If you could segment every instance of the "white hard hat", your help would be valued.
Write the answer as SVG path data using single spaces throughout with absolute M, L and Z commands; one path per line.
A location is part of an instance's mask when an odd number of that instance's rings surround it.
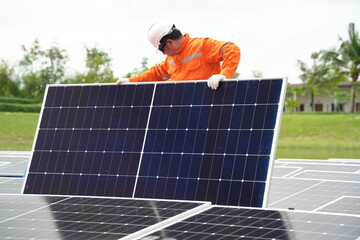
M 148 34 L 148 38 L 152 45 L 157 49 L 158 49 L 160 45 L 160 41 L 163 37 L 171 32 L 172 28 L 175 25 L 172 23 L 166 22 L 162 22 L 158 21 L 158 22 L 153 23 L 150 28 Z

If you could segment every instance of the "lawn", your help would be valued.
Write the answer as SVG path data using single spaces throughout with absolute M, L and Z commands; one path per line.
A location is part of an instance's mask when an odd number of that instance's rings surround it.
M 14 113 L 0 112 L 0 150 L 23 151 L 27 151 L 31 150 L 34 137 L 36 130 L 39 114 L 37 113 Z
M 317 148 L 360 149 L 360 114 L 284 114 L 282 120 L 281 128 L 278 146 L 283 148 L 287 147 L 292 148 L 294 147 L 299 148 L 312 148 L 319 149 Z

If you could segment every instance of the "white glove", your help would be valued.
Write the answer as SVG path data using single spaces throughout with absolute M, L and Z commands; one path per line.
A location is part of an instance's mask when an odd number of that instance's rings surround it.
M 116 85 L 120 85 L 126 83 L 130 82 L 129 81 L 129 79 L 127 78 L 124 78 L 120 79 L 116 81 Z
M 214 90 L 216 90 L 218 88 L 219 84 L 219 82 L 227 78 L 223 75 L 219 74 L 216 74 L 212 76 L 208 79 L 207 83 L 208 87 Z

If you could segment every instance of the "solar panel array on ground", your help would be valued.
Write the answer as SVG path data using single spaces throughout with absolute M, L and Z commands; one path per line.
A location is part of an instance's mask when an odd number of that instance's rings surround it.
M 208 89 L 205 82 L 193 82 L 127 85 L 118 87 L 109 85 L 78 85 L 50 86 L 47 94 L 32 155 L 25 153 L 0 153 L 0 208 L 0 238 L 11 239 L 168 239 L 358 239 L 360 232 L 359 198 L 358 194 L 360 161 L 334 159 L 329 161 L 280 159 L 272 167 L 282 106 L 285 80 L 279 79 L 224 81 L 218 91 Z M 24 181 L 24 194 L 10 194 L 21 192 L 20 185 Z M 258 208 L 267 204 L 273 209 Z M 24 172 L 29 172 L 25 183 Z

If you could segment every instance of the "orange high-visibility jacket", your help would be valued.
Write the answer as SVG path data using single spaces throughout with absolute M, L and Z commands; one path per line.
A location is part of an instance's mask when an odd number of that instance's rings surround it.
M 132 77 L 128 80 L 131 82 L 158 81 L 173 80 L 173 81 L 186 80 L 205 80 L 216 74 L 221 74 L 228 78 L 233 78 L 236 72 L 240 59 L 240 49 L 234 43 L 214 40 L 209 38 L 190 38 L 189 34 L 185 34 L 183 43 L 175 56 L 169 56 L 161 63 L 152 67 L 140 75 Z

